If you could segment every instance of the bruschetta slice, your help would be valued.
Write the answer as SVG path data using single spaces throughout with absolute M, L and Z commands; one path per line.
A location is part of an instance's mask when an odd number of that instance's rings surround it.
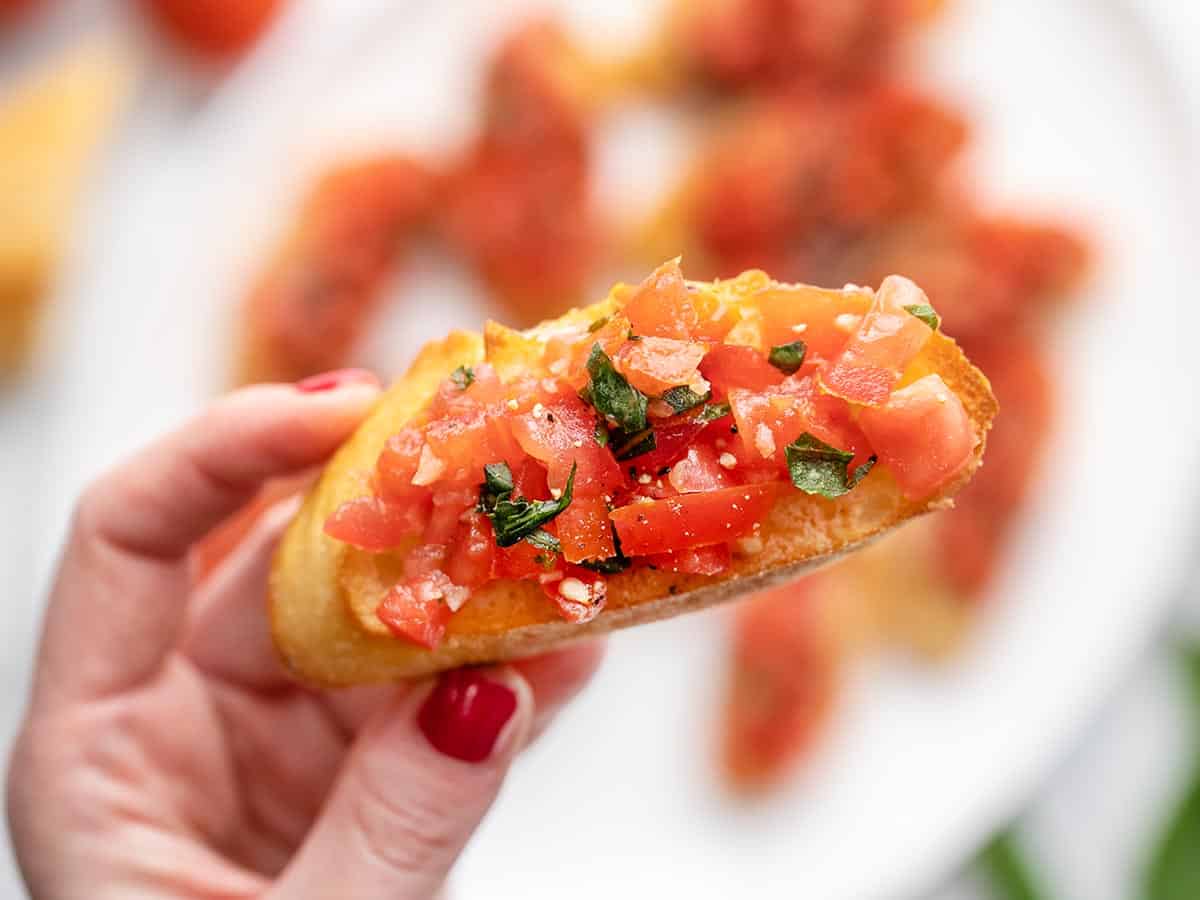
M 287 666 L 304 681 L 334 686 L 380 681 L 535 653 L 572 639 L 663 618 L 747 595 L 798 576 L 929 510 L 946 506 L 977 469 L 996 406 L 987 381 L 940 329 L 924 293 L 906 278 L 888 277 L 877 290 L 852 286 L 837 290 L 776 283 L 759 270 L 714 283 L 687 282 L 676 260 L 663 265 L 639 286 L 617 285 L 604 301 L 521 332 L 489 322 L 483 334 L 456 333 L 426 348 L 326 469 L 281 543 L 269 583 L 274 640 Z

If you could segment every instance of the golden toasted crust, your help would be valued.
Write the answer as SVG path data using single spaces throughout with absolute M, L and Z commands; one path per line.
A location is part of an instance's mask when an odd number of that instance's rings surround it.
M 564 642 L 715 605 L 794 578 L 811 568 L 828 562 L 913 517 L 946 505 L 977 468 L 983 456 L 984 438 L 997 409 L 987 381 L 948 337 L 936 332 L 906 375 L 905 381 L 936 371 L 961 399 L 980 437 L 972 462 L 962 474 L 933 497 L 918 503 L 906 500 L 887 473 L 879 468 L 847 496 L 832 501 L 798 492 L 784 492 L 762 527 L 763 551 L 735 559 L 730 572 L 716 577 L 682 575 L 639 568 L 608 577 L 607 606 L 596 619 L 582 626 L 564 621 L 536 582 L 503 580 L 473 593 L 471 601 L 452 618 L 445 641 L 433 652 L 391 637 L 374 616 L 374 609 L 401 569 L 395 555 L 364 553 L 324 535 L 324 521 L 342 502 L 364 493 L 364 473 L 370 472 L 385 440 L 416 414 L 453 368 L 482 361 L 485 349 L 502 376 L 521 367 L 533 340 L 609 312 L 614 301 L 611 297 L 594 307 L 573 311 L 530 332 L 515 332 L 489 323 L 484 336 L 459 332 L 426 347 L 406 374 L 389 389 L 365 423 L 331 461 L 283 539 L 273 565 L 269 587 L 272 634 L 287 668 L 303 681 L 331 686 L 394 680 L 474 663 L 501 661 L 544 651 Z

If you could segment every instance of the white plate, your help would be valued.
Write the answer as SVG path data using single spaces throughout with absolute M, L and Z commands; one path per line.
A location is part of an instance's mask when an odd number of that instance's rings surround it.
M 710 770 L 716 670 L 721 666 L 721 613 L 692 617 L 618 636 L 606 670 L 557 730 L 525 757 L 454 877 L 461 896 L 496 898 L 652 896 L 873 898 L 909 895 L 943 875 L 1024 801 L 1163 619 L 1181 566 L 1195 479 L 1197 353 L 1184 347 L 1198 322 L 1184 263 L 1189 259 L 1186 180 L 1166 84 L 1133 19 L 1107 3 L 963 0 L 927 40 L 938 83 L 969 104 L 977 122 L 975 160 L 998 203 L 1079 211 L 1103 244 L 1103 266 L 1073 327 L 1055 332 L 1069 405 L 1045 483 L 971 654 L 937 674 L 888 665 L 864 675 L 806 774 L 763 808 L 738 807 L 720 793 Z M 329 27 L 352 63 L 334 77 L 331 51 L 312 59 L 290 52 L 305 41 L 279 39 L 191 124 L 122 164 L 123 195 L 113 199 L 71 284 L 74 308 L 48 454 L 48 533 L 58 535 L 77 487 L 103 463 L 189 410 L 223 381 L 231 298 L 312 162 L 330 147 L 396 137 L 416 147 L 441 147 L 470 122 L 463 72 L 478 71 L 478 54 L 513 17 L 512 4 L 393 4 L 360 29 Z M 408 299 L 373 339 L 369 354 L 396 370 L 424 336 L 479 319 L 487 301 L 443 260 L 425 255 L 405 283 Z M 625 135 L 605 148 L 605 178 L 631 179 L 626 159 L 671 160 L 670 142 L 651 153 L 644 121 L 631 115 Z M 580 1 L 577 18 L 592 36 L 620 36 L 639 23 L 646 4 Z M 304 7 L 346 24 L 351 5 L 329 1 Z M 292 30 L 321 44 L 325 26 Z

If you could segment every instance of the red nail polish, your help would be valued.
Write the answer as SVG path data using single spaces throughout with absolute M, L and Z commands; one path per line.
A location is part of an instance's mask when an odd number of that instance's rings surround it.
M 517 695 L 505 685 L 487 679 L 479 670 L 463 669 L 444 674 L 418 713 L 418 725 L 431 744 L 443 754 L 461 760 L 474 763 L 483 761 L 490 755 L 503 728 L 516 711 Z
M 378 384 L 378 380 L 373 373 L 363 369 L 347 368 L 327 372 L 311 376 L 298 381 L 295 386 L 298 391 L 309 393 L 313 393 L 329 391 L 351 384 Z

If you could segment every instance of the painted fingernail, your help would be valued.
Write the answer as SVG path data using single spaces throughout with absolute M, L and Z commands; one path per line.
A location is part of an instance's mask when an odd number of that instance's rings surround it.
M 295 386 L 297 390 L 307 393 L 314 393 L 330 391 L 352 384 L 365 384 L 378 385 L 378 379 L 373 373 L 365 369 L 353 368 L 346 368 L 331 371 L 311 376 L 298 381 Z
M 487 678 L 479 670 L 463 669 L 444 674 L 418 713 L 418 725 L 432 746 L 445 755 L 467 762 L 481 762 L 490 756 L 504 727 L 516 711 L 517 697 L 514 691 L 505 685 Z

